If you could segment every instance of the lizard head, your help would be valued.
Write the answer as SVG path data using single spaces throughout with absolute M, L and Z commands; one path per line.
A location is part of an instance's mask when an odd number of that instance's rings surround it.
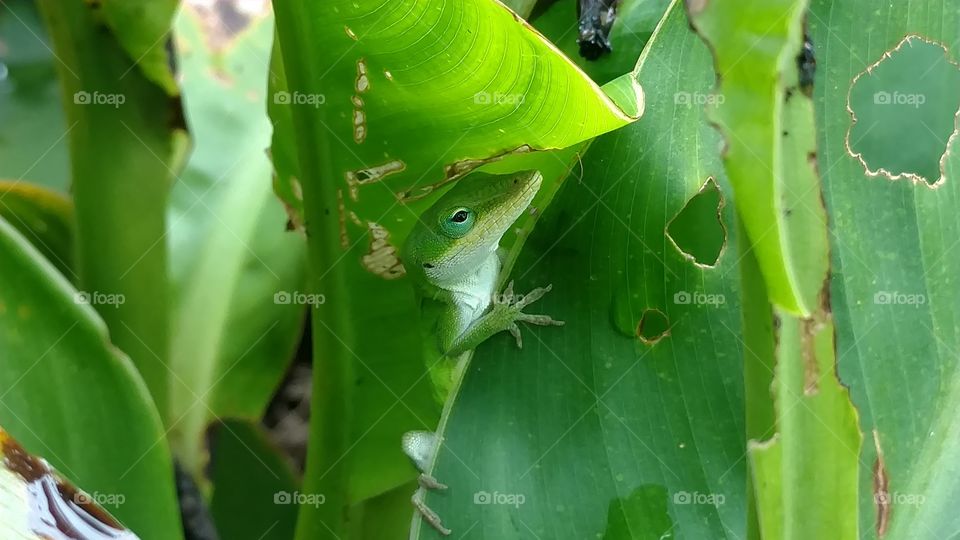
M 495 252 L 503 235 L 528 207 L 539 189 L 543 178 L 539 171 L 532 170 L 503 175 L 474 173 L 458 181 L 421 215 L 403 246 L 401 256 L 408 273 L 417 273 L 435 286 L 455 282 L 476 269 Z

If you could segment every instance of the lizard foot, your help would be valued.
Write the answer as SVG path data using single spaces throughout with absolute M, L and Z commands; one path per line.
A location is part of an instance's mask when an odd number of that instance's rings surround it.
M 438 514 L 428 507 L 424 501 L 428 490 L 446 490 L 447 486 L 423 471 L 428 470 L 435 455 L 440 439 L 435 433 L 427 431 L 411 431 L 404 434 L 402 438 L 402 447 L 405 454 L 410 458 L 421 473 L 418 477 L 419 487 L 414 493 L 411 499 L 414 506 L 427 522 L 439 532 L 445 536 L 450 535 L 452 531 L 444 526 Z
M 420 486 L 411 499 L 412 503 L 425 520 L 435 529 L 444 536 L 450 535 L 452 531 L 444 526 L 439 515 L 427 506 L 424 499 L 428 489 L 447 489 L 447 486 L 439 482 L 431 476 L 424 473 L 418 477 L 418 482 Z
M 510 322 L 507 329 L 516 340 L 518 348 L 522 348 L 522 336 L 517 321 L 543 326 L 564 326 L 564 321 L 556 321 L 547 315 L 523 313 L 522 309 L 543 297 L 548 292 L 552 290 L 552 285 L 535 289 L 523 296 L 515 297 L 513 291 L 513 284 L 511 280 L 501 295 L 507 301 L 498 305 L 494 308 L 504 310 L 509 317 Z

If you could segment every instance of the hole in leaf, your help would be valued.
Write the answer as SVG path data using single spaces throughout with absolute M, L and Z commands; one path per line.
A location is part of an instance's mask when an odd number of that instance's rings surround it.
M 640 340 L 646 344 L 653 345 L 669 335 L 669 322 L 666 315 L 658 309 L 646 309 L 637 325 L 636 333 Z
M 716 265 L 726 241 L 726 231 L 720 218 L 720 212 L 724 204 L 721 192 L 715 180 L 711 177 L 704 183 L 699 192 L 690 199 L 683 208 L 667 225 L 666 234 L 671 241 L 683 255 L 699 266 L 712 267 Z
M 848 152 L 860 160 L 871 175 L 882 175 L 892 179 L 905 178 L 934 184 L 943 177 L 942 160 L 947 151 L 949 139 L 957 128 L 956 117 L 960 103 L 960 67 L 950 61 L 943 46 L 914 35 L 906 38 L 853 80 L 848 98 L 852 124 L 847 135 Z

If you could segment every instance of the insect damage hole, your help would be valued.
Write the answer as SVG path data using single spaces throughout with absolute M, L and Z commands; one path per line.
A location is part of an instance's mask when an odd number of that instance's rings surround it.
M 684 257 L 692 261 L 695 265 L 705 268 L 714 268 L 726 244 L 726 230 L 720 217 L 725 202 L 714 178 L 709 177 L 700 189 L 668 223 L 665 232 L 668 238 Z
M 657 309 L 647 309 L 643 313 L 637 325 L 636 332 L 638 338 L 644 343 L 648 345 L 653 345 L 670 335 L 669 321 L 666 315 L 661 311 Z
M 847 105 L 851 120 L 846 142 L 848 153 L 858 159 L 870 176 L 884 176 L 892 180 L 903 178 L 932 185 L 944 180 L 944 168 L 950 143 L 957 130 L 956 118 L 960 107 L 960 66 L 950 60 L 945 46 L 915 35 L 910 35 L 852 80 Z

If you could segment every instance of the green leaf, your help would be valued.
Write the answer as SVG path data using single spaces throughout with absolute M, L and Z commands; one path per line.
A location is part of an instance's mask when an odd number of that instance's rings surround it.
M 295 497 L 299 498 L 299 483 L 280 450 L 273 445 L 258 426 L 244 421 L 227 421 L 215 427 L 214 452 L 211 479 L 213 490 L 210 507 L 220 537 L 235 540 L 290 540 L 293 536 L 297 512 Z
M 221 417 L 259 419 L 287 369 L 302 331 L 305 310 L 305 240 L 284 228 L 284 211 L 271 190 L 271 168 L 265 149 L 269 144 L 270 124 L 266 114 L 265 98 L 269 51 L 272 41 L 273 19 L 267 10 L 227 26 L 209 12 L 186 5 L 177 18 L 178 63 L 181 67 L 185 115 L 195 142 L 184 172 L 171 193 L 169 236 L 171 245 L 171 280 L 174 297 L 170 374 L 172 417 L 177 423 L 170 436 L 181 461 L 198 478 L 207 462 L 204 435 L 208 422 Z
M 0 178 L 26 179 L 63 192 L 67 190 L 69 176 L 66 134 L 68 129 L 60 103 L 60 91 L 56 78 L 56 58 L 52 52 L 37 7 L 29 0 L 8 0 L 0 14 L 0 34 L 3 38 L 0 50 L 0 65 L 5 66 L 6 76 L 0 79 Z
M 776 374 L 771 385 L 758 368 L 766 368 L 767 360 L 747 358 L 746 380 L 757 385 L 746 404 L 751 418 L 752 496 L 756 504 L 756 523 L 751 519 L 751 530 L 766 539 L 819 537 L 858 538 L 856 467 L 861 441 L 856 412 L 835 373 L 834 330 L 828 297 L 823 297 L 828 263 L 826 215 L 822 200 L 818 170 L 811 84 L 805 78 L 801 52 L 807 1 L 754 2 L 751 9 L 757 16 L 743 17 L 743 3 L 720 1 L 688 4 L 692 21 L 714 53 L 721 93 L 707 100 L 726 140 L 725 163 L 736 192 L 741 223 L 751 241 L 740 257 L 754 259 L 744 267 L 744 280 L 761 270 L 767 294 L 748 286 L 746 299 L 752 324 L 761 325 L 749 335 L 748 357 L 759 352 L 776 354 Z M 774 393 L 776 425 L 763 426 L 770 407 L 769 397 L 760 394 L 770 387 Z M 769 333 L 753 309 L 762 309 L 778 318 L 773 332 Z
M 906 178 L 895 180 L 869 175 L 861 162 L 849 154 L 844 142 L 853 122 L 848 106 L 864 119 L 873 107 L 874 119 L 916 117 L 932 127 L 954 119 L 957 91 L 942 92 L 941 78 L 900 78 L 913 72 L 912 62 L 899 65 L 895 55 L 884 61 L 893 62 L 877 74 L 883 79 L 892 74 L 897 81 L 883 90 L 929 93 L 929 99 L 918 108 L 903 102 L 910 114 L 874 101 L 873 95 L 850 96 L 853 80 L 895 48 L 910 33 L 949 47 L 949 60 L 958 61 L 956 45 L 960 40 L 960 16 L 953 2 L 927 0 L 907 3 L 878 3 L 862 0 L 840 3 L 817 0 L 809 11 L 810 33 L 818 54 L 818 76 L 815 96 L 820 152 L 819 158 L 831 220 L 833 276 L 830 293 L 837 330 L 837 363 L 841 380 L 848 385 L 866 438 L 860 457 L 860 537 L 877 538 L 882 530 L 884 539 L 948 538 L 960 528 L 960 516 L 955 510 L 960 494 L 957 465 L 960 461 L 960 424 L 956 412 L 960 406 L 960 330 L 958 324 L 960 254 L 954 245 L 959 234 L 960 166 L 955 136 L 943 164 L 947 179 L 935 190 Z M 928 155 L 930 140 L 911 136 L 912 122 L 897 129 L 877 125 L 885 134 L 884 146 L 861 148 L 869 153 L 892 147 L 912 156 Z M 934 72 L 945 67 L 939 59 L 927 57 L 924 67 Z M 942 139 L 935 144 L 942 149 L 949 143 Z
M 125 299 L 117 305 L 94 304 L 110 329 L 114 343 L 129 355 L 144 379 L 164 419 L 168 414 L 169 303 L 164 219 L 170 184 L 177 166 L 175 134 L 180 113 L 179 104 L 135 69 L 128 72 L 130 61 L 111 33 L 104 30 L 85 0 L 43 0 L 39 3 L 53 42 L 68 125 L 75 126 L 69 132 L 72 184 L 77 223 L 76 254 L 80 288 L 94 300 L 100 296 Z
M 327 120 L 318 136 L 334 140 L 338 164 L 335 173 L 347 210 L 356 212 L 361 220 L 376 220 L 401 239 L 410 226 L 410 210 L 423 211 L 429 193 L 488 161 L 533 150 L 560 149 L 629 123 L 643 112 L 642 91 L 626 78 L 616 94 L 619 107 L 550 43 L 497 2 L 472 0 L 454 9 L 441 9 L 441 3 L 404 0 L 385 8 L 376 2 L 336 2 L 319 13 L 313 7 L 297 8 L 301 27 L 310 28 L 310 50 L 323 51 L 309 62 L 310 69 L 294 78 L 289 66 L 308 62 L 286 46 L 289 87 L 272 96 L 275 101 L 303 112 L 313 111 Z
M 171 60 L 168 56 L 171 25 L 178 5 L 177 0 L 103 0 L 94 9 L 100 10 L 104 19 L 114 35 L 129 57 L 128 70 L 138 69 L 149 79 L 165 90 L 169 95 L 174 96 L 179 93 L 179 89 L 173 77 Z
M 417 482 L 413 481 L 371 499 L 352 509 L 351 518 L 351 530 L 349 538 L 355 538 L 365 540 L 377 540 L 406 538 L 410 522 L 411 495 L 417 488 Z
M 16 228 L 65 276 L 72 280 L 76 279 L 72 263 L 73 259 L 74 213 L 72 202 L 58 192 L 24 182 L 9 182 L 0 180 L 0 215 Z
M 859 539 L 857 469 L 861 439 L 856 412 L 851 403 L 847 389 L 840 384 L 835 372 L 836 361 L 833 322 L 828 318 L 802 320 L 779 313 L 777 374 L 774 389 L 778 411 L 778 430 L 773 441 L 765 445 L 751 445 L 751 459 L 760 462 L 754 473 L 755 491 L 760 502 L 759 518 L 764 539 L 789 538 L 820 538 Z
M 433 190 L 490 161 L 532 149 L 563 149 L 630 122 L 642 111 L 642 93 L 631 78 L 622 79 L 610 90 L 626 112 L 537 34 L 498 3 L 476 0 L 455 4 L 406 0 L 393 3 L 343 0 L 325 4 L 278 4 L 277 19 L 283 63 L 283 77 L 274 77 L 274 110 L 285 104 L 291 113 L 276 115 L 278 131 L 273 153 L 277 156 L 296 156 L 297 167 L 278 168 L 278 182 L 299 179 L 300 189 L 292 182 L 277 193 L 303 196 L 284 199 L 289 208 L 304 207 L 303 218 L 310 248 L 311 291 L 327 297 L 313 319 L 315 386 L 320 397 L 313 402 L 311 444 L 305 492 L 326 494 L 328 503 L 319 508 L 303 507 L 298 530 L 300 537 L 343 533 L 344 508 L 411 482 L 414 471 L 398 448 L 403 431 L 434 427 L 438 415 L 420 355 L 419 315 L 411 286 L 405 280 L 396 252 L 417 216 L 431 201 Z M 560 178 L 557 174 L 543 193 L 553 194 Z M 281 137 L 287 117 L 294 130 Z
M 33 453 L 43 455 L 64 476 L 91 493 L 110 497 L 117 505 L 108 509 L 145 540 L 182 538 L 174 489 L 172 464 L 159 417 L 143 382 L 128 359 L 109 343 L 105 325 L 87 303 L 78 301 L 79 294 L 33 247 L 8 224 L 0 218 L 0 309 L 0 350 L 5 352 L 0 368 L 0 424 Z
M 805 0 L 751 1 L 746 4 L 732 0 L 690 2 L 691 21 L 709 44 L 714 55 L 718 84 L 717 95 L 677 95 L 678 99 L 702 105 L 707 104 L 725 139 L 724 151 L 725 165 L 735 191 L 741 218 L 760 265 L 772 303 L 795 315 L 810 316 L 817 308 L 828 266 L 826 221 L 815 164 L 815 147 L 811 100 L 805 94 L 798 81 L 797 59 L 803 38 L 803 18 L 807 4 Z M 745 8 L 755 15 L 743 16 Z
M 525 19 L 529 18 L 530 15 L 536 5 L 538 0 L 504 0 L 503 4 Z
M 527 241 L 511 276 L 519 293 L 551 283 L 554 290 L 528 309 L 566 321 L 564 328 L 523 328 L 524 346 L 519 350 L 509 334 L 494 336 L 477 349 L 445 423 L 443 442 L 432 473 L 450 489 L 429 494 L 427 502 L 457 535 L 485 538 L 662 538 L 740 538 L 745 534 L 746 494 L 743 387 L 742 383 L 737 242 L 729 187 L 718 154 L 700 150 L 717 147 L 720 137 L 710 128 L 701 109 L 674 101 L 673 91 L 707 92 L 714 80 L 709 51 L 690 30 L 680 2 L 674 2 L 637 65 L 642 87 L 662 90 L 648 93 L 649 107 L 643 120 L 595 140 L 582 160 L 582 177 L 567 181 Z M 704 222 L 716 224 L 718 210 L 726 230 L 724 250 L 714 268 L 697 267 L 665 236 L 667 225 L 712 177 L 717 182 L 726 204 L 709 212 Z M 666 318 L 670 331 L 646 344 L 636 335 L 640 321 L 657 313 Z M 440 538 L 439 534 L 417 519 L 416 538 Z

